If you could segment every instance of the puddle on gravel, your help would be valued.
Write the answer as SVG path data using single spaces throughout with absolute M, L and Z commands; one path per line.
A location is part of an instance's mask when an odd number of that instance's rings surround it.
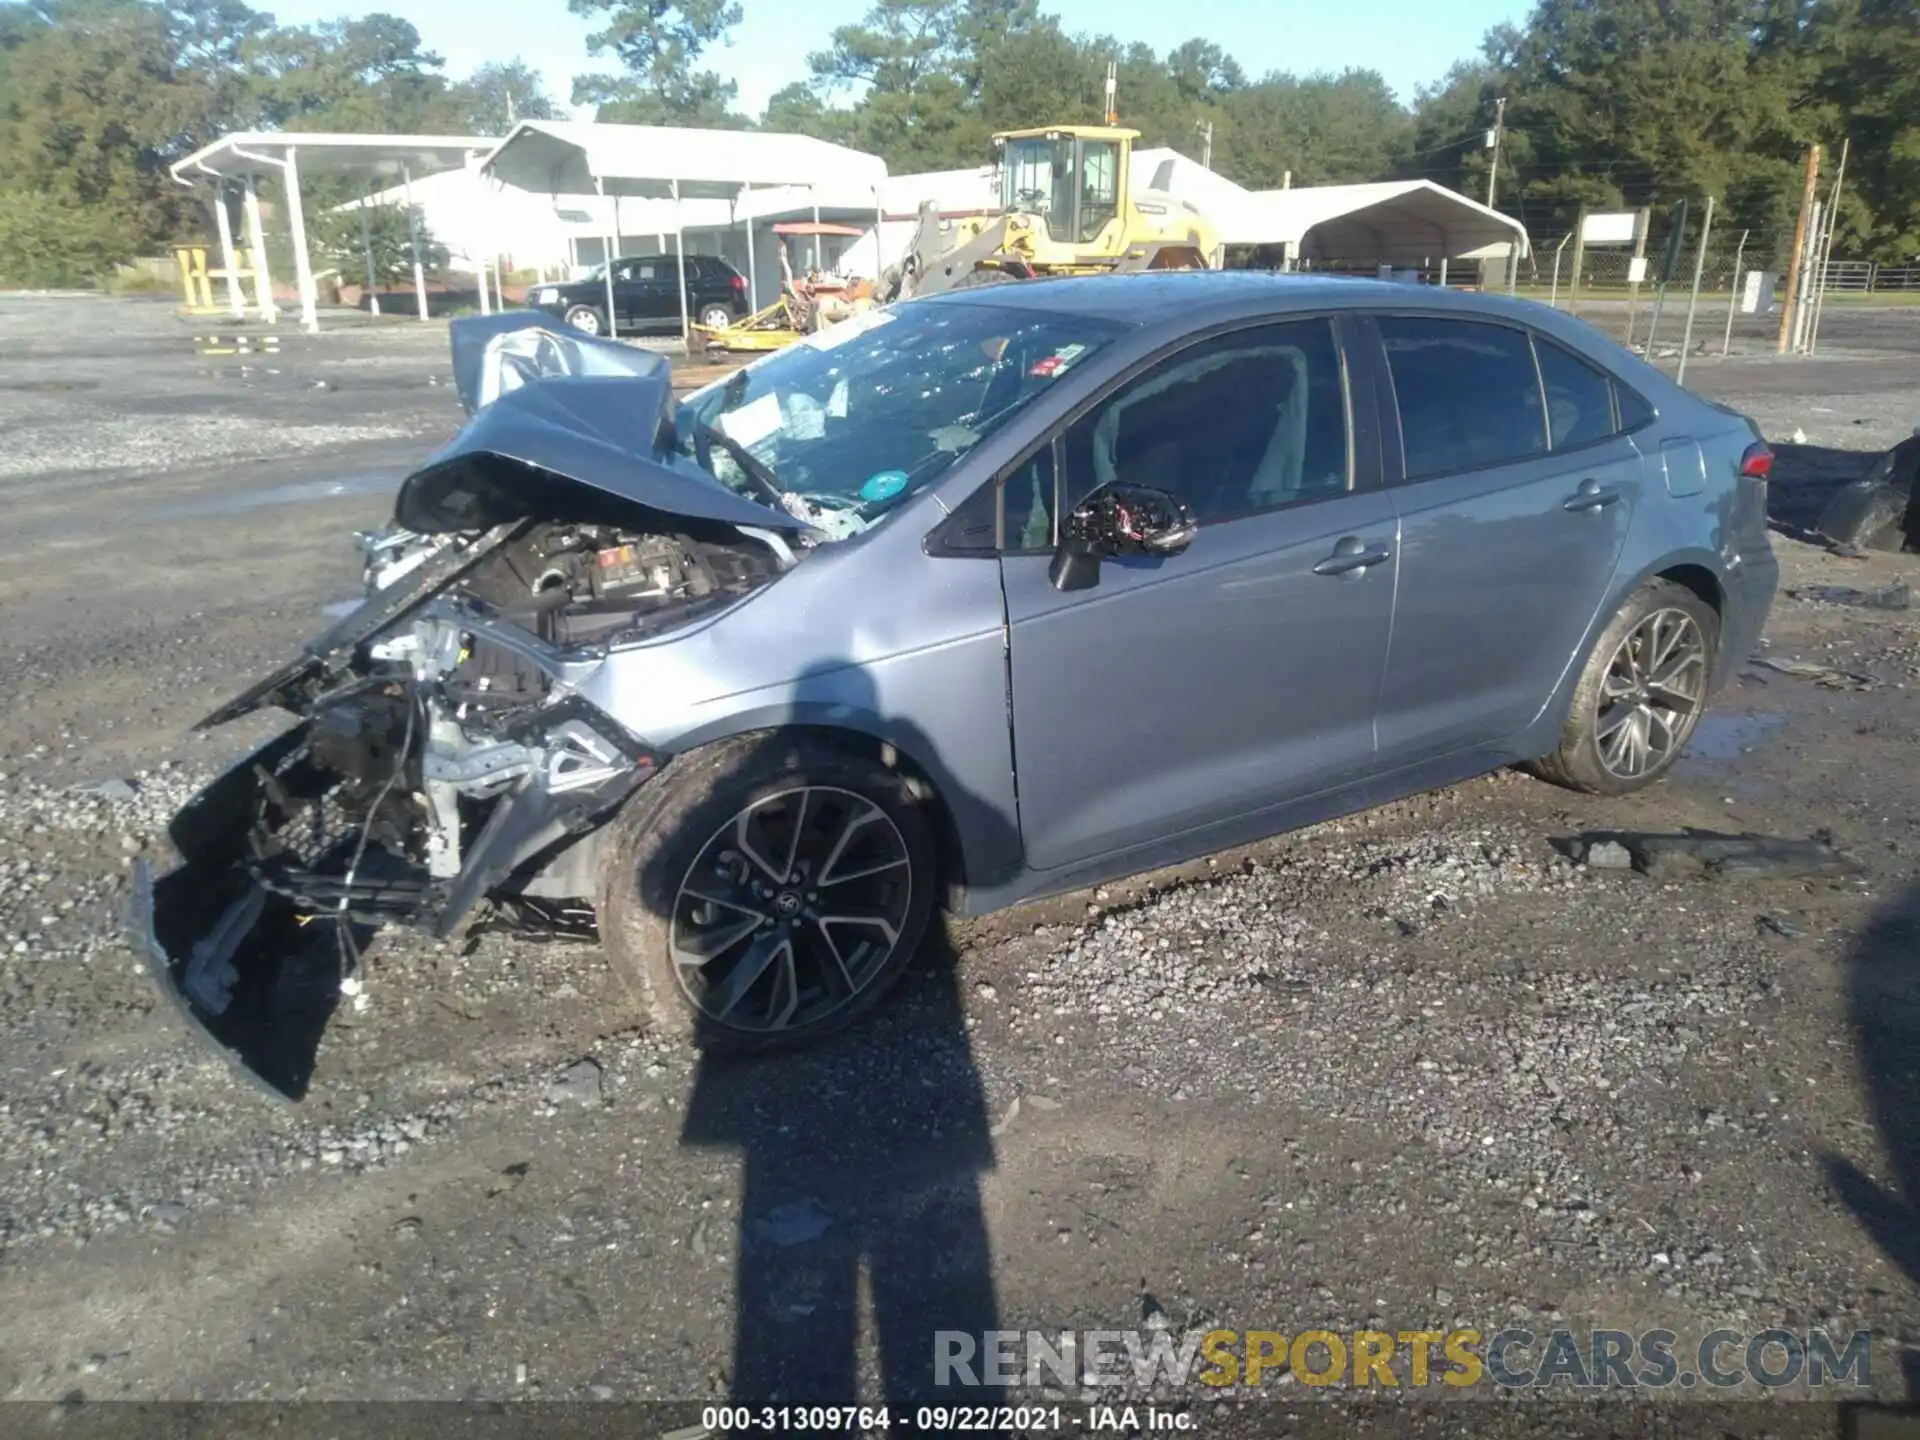
M 50 393 L 63 393 L 89 391 L 99 388 L 100 382 L 96 380 L 70 379 L 42 379 L 0 383 L 0 392 L 33 394 Z
M 396 490 L 404 476 L 385 470 L 235 493 L 202 500 L 186 501 L 148 511 L 149 518 L 160 520 L 225 517 L 274 506 L 298 504 Z
M 1783 714 L 1760 712 L 1709 712 L 1701 717 L 1686 746 L 1685 757 L 1700 762 L 1723 765 L 1737 761 L 1749 750 L 1784 726 L 1789 718 Z
M 1758 802 L 1779 796 L 1781 783 L 1758 772 L 1756 759 L 1748 755 L 1782 730 L 1790 718 L 1785 714 L 1762 712 L 1709 712 L 1701 718 L 1672 774 L 1677 777 L 1707 784 L 1729 798 Z

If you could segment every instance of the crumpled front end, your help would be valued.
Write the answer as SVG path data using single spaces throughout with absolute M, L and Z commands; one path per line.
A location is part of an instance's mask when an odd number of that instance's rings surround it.
M 557 678 L 524 653 L 540 648 L 453 615 L 425 614 L 367 647 L 367 674 L 349 668 L 303 710 L 301 721 L 216 780 L 176 817 L 168 832 L 182 864 L 162 876 L 143 869 L 136 878 L 136 931 L 157 979 L 193 1026 L 274 1091 L 297 1100 L 310 1080 L 320 1037 L 344 987 L 358 982 L 359 954 L 380 927 L 397 924 L 453 939 L 494 901 L 541 903 L 543 860 L 601 825 L 656 768 L 654 755 L 578 697 L 553 694 Z
M 137 873 L 132 931 L 156 979 L 190 1024 L 274 1093 L 296 1100 L 306 1092 L 327 1018 L 358 981 L 359 955 L 377 928 L 395 923 L 454 939 L 485 914 L 540 918 L 592 891 L 594 836 L 662 762 L 644 740 L 580 695 L 612 650 L 657 638 L 742 602 L 796 563 L 793 518 L 735 495 L 662 456 L 647 433 L 628 436 L 634 411 L 660 413 L 664 379 L 572 375 L 531 379 L 484 405 L 459 438 L 401 487 L 392 528 L 364 536 L 367 598 L 297 655 L 200 722 L 204 730 L 272 706 L 298 722 L 215 781 L 175 818 L 169 833 L 181 863 L 166 874 Z

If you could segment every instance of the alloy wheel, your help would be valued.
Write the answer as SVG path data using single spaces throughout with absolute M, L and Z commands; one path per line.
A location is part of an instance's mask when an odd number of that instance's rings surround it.
M 1683 746 L 1700 715 L 1706 692 L 1708 660 L 1706 641 L 1695 618 L 1680 608 L 1660 608 L 1643 617 L 1620 643 L 1609 664 L 1598 701 L 1594 730 L 1601 765 L 1619 780 L 1639 779 L 1666 766 Z
M 708 839 L 676 894 L 668 940 L 675 974 L 684 993 L 705 1019 L 730 1029 L 769 1033 L 816 1025 L 851 1002 L 888 968 L 905 926 L 916 878 L 907 844 L 899 828 L 877 804 L 856 792 L 836 787 L 803 787 L 767 797 L 739 812 Z
M 590 310 L 575 311 L 569 322 L 573 327 L 589 335 L 599 335 L 601 327 L 597 313 Z

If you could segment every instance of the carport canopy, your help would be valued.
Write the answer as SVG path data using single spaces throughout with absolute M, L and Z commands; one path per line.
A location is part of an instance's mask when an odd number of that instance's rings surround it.
M 888 171 L 882 158 L 811 137 L 785 133 L 626 125 L 571 121 L 522 121 L 481 164 L 481 172 L 501 184 L 552 198 L 604 196 L 615 202 L 614 237 L 619 231 L 617 208 L 621 198 L 675 201 L 682 328 L 686 334 L 688 317 L 683 232 L 677 205 L 686 200 L 726 200 L 735 208 L 748 189 L 798 187 L 817 192 L 823 186 L 858 184 L 873 189 L 877 201 Z M 609 329 L 617 335 L 612 246 L 605 272 Z M 749 222 L 749 276 L 753 271 Z
M 236 319 L 245 315 L 223 187 L 237 180 L 243 187 L 250 246 L 254 254 L 256 300 L 262 318 L 275 318 L 257 190 L 258 177 L 278 173 L 284 181 L 303 320 L 307 330 L 317 330 L 317 302 L 300 187 L 301 172 L 357 177 L 386 189 L 396 181 L 409 186 L 414 177 L 462 167 L 495 148 L 493 137 L 279 132 L 234 132 L 200 149 L 169 167 L 175 180 L 187 186 L 211 186 L 229 296 Z M 424 276 L 417 252 L 414 266 L 421 318 L 426 319 Z M 481 278 L 481 295 L 486 296 L 485 276 Z
M 1527 231 L 1519 221 L 1426 179 L 1365 184 L 1320 186 L 1255 193 L 1215 219 L 1228 245 L 1285 245 L 1290 260 L 1337 259 L 1398 266 L 1419 266 L 1431 260 L 1480 260 L 1510 257 L 1514 262 L 1530 253 Z

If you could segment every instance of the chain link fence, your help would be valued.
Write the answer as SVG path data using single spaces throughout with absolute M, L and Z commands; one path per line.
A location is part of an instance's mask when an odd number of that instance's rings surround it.
M 1570 234 L 1537 246 L 1520 268 L 1519 293 L 1598 320 L 1606 313 L 1605 327 L 1634 349 L 1664 359 L 1678 356 L 1684 339 L 1689 355 L 1754 353 L 1779 348 L 1794 232 L 1744 229 L 1715 221 L 1704 253 L 1699 242 L 1701 213 L 1697 208 L 1673 257 L 1664 292 L 1659 279 L 1669 259 L 1659 211 L 1638 259 L 1629 245 L 1583 246 Z M 1818 316 L 1831 298 L 1920 294 L 1920 266 L 1832 258 L 1804 266 L 1800 286 L 1804 314 L 1791 321 L 1793 349 L 1810 348 Z M 1685 321 L 1698 272 L 1698 293 L 1690 339 Z

